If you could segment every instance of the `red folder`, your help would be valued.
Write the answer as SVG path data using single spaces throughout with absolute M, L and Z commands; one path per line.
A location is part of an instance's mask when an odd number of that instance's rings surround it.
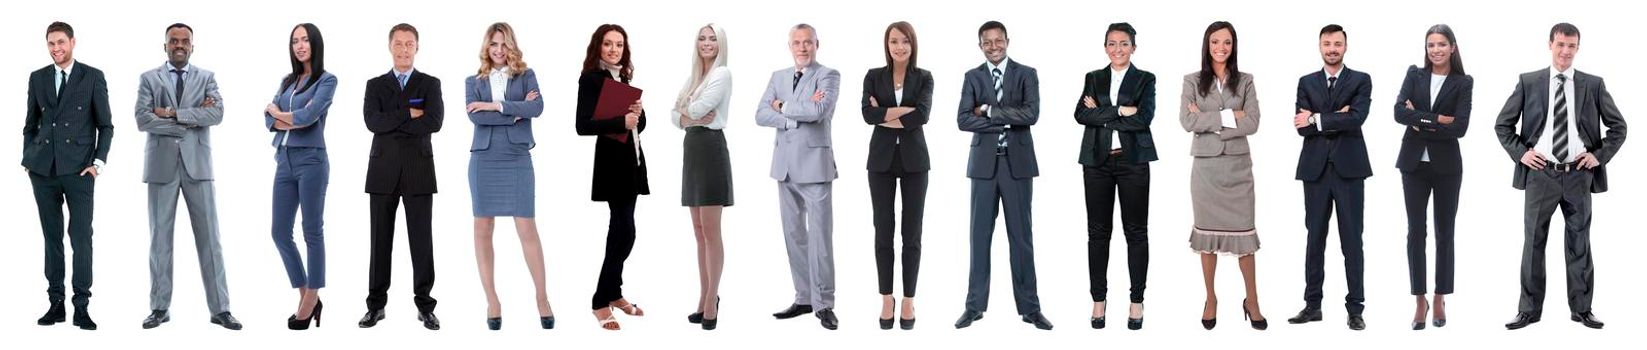
M 593 116 L 593 120 L 604 120 L 618 118 L 624 118 L 629 112 L 629 106 L 640 99 L 643 91 L 630 85 L 610 79 L 605 79 Z M 621 142 L 628 142 L 629 132 L 603 135 Z

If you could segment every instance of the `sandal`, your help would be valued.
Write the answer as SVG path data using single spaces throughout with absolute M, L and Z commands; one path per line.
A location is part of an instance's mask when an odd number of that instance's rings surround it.
M 622 311 L 625 314 L 631 316 L 645 316 L 644 310 L 637 306 L 638 304 L 626 302 L 622 305 L 617 304 L 618 300 L 608 304 L 612 307 Z
M 621 330 L 621 327 L 614 315 L 610 313 L 610 309 L 608 309 L 608 315 L 603 318 L 599 315 L 598 310 L 592 311 L 599 322 L 599 326 L 604 329 L 616 331 L 617 330 Z

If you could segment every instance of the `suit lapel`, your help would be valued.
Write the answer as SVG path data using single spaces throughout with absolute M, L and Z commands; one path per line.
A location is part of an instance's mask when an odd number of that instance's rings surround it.
M 1097 91 L 1101 92 L 1095 99 L 1101 102 L 1107 101 L 1107 105 L 1112 106 L 1116 105 L 1118 101 L 1113 101 L 1109 99 L 1109 92 L 1118 87 L 1114 87 L 1110 86 L 1113 75 L 1113 67 L 1107 67 L 1099 71 L 1096 80 Z M 1100 103 L 1100 105 L 1106 105 L 1106 103 Z
M 1587 117 L 1583 110 L 1589 94 L 1589 76 L 1575 69 L 1572 82 L 1575 93 L 1574 100 L 1568 102 L 1570 117 L 1575 121 L 1581 136 L 1581 141 L 1585 142 L 1587 147 L 1590 140 L 1599 138 L 1589 132 L 1593 129 L 1599 132 L 1598 120 L 1593 121 Z
M 1113 102 L 1115 106 L 1121 106 L 1124 100 L 1129 103 L 1138 98 L 1137 93 L 1139 86 L 1142 73 L 1138 73 L 1138 68 L 1133 64 L 1128 70 L 1122 80 L 1122 83 L 1117 94 L 1117 100 Z
M 76 62 L 73 67 L 74 68 L 70 74 L 66 82 L 60 87 L 57 98 L 58 104 L 61 105 L 64 100 L 65 92 L 73 93 L 72 87 L 77 86 L 79 82 L 85 74 L 85 67 Z M 56 73 L 53 73 L 54 80 L 56 77 Z
M 1544 131 L 1549 108 L 1549 80 L 1551 79 L 1548 68 L 1540 70 L 1534 77 L 1534 81 L 1526 83 L 1528 91 L 1527 97 L 1531 99 L 1536 107 L 1533 111 L 1523 111 L 1523 120 L 1524 126 L 1534 131 L 1528 134 L 1533 136 L 1528 141 L 1535 144 Z

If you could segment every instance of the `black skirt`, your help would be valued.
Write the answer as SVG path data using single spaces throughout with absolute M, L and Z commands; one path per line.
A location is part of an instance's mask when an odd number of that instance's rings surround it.
M 700 126 L 686 128 L 686 134 L 683 140 L 683 160 L 682 191 L 681 202 L 683 206 L 693 207 L 698 206 L 733 206 L 733 183 L 729 152 L 723 131 Z

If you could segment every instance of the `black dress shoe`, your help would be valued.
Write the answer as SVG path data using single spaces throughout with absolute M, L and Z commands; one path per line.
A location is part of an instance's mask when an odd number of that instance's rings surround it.
M 793 304 L 786 309 L 776 313 L 772 314 L 776 319 L 791 319 L 803 315 L 812 313 L 814 309 L 809 305 Z
M 499 317 L 486 318 L 487 329 L 495 331 L 500 330 L 502 325 L 502 319 L 503 318 Z
M 1366 325 L 1363 318 L 1361 314 L 1353 314 L 1348 316 L 1347 325 L 1349 329 L 1359 331 L 1365 329 Z
M 832 310 L 827 308 L 816 311 L 815 315 L 820 321 L 822 327 L 829 330 L 836 330 L 838 327 L 838 320 Z
M 418 321 L 422 322 L 424 328 L 431 330 L 440 330 L 440 321 L 431 310 L 427 312 L 420 312 L 418 315 Z
M 878 319 L 879 323 L 880 329 L 885 330 L 891 330 L 894 325 L 894 318 L 886 318 L 882 319 Z
M 50 303 L 48 311 L 43 316 L 38 319 L 37 325 L 48 326 L 59 323 L 66 322 L 66 313 L 64 305 L 62 301 L 54 301 Z
M 1022 315 L 1022 321 L 1034 325 L 1037 329 L 1046 330 L 1051 330 L 1054 326 L 1039 312 L 1033 312 L 1033 313 Z
M 899 325 L 900 329 L 905 330 L 911 330 L 914 328 L 916 320 L 915 318 L 904 319 L 900 318 L 899 321 Z
M 555 324 L 555 316 L 548 316 L 546 317 L 540 317 L 540 325 L 542 329 L 553 329 Z
M 1298 313 L 1298 314 L 1291 318 L 1287 319 L 1288 323 L 1293 324 L 1302 324 L 1310 322 L 1321 321 L 1323 318 L 1323 314 L 1320 308 L 1307 307 Z
M 1104 329 L 1106 326 L 1106 320 L 1107 316 L 1098 317 L 1092 318 L 1090 320 L 1091 325 L 1090 325 L 1092 329 Z
M 1522 312 L 1519 312 L 1513 320 L 1504 326 L 1509 330 L 1515 330 L 1527 327 L 1530 324 L 1539 322 L 1541 319 L 1540 315 Z
M 1580 323 L 1589 328 L 1596 329 L 1603 329 L 1604 323 L 1597 318 L 1593 313 L 1589 311 L 1579 313 L 1575 313 L 1571 315 L 1571 320 Z
M 370 328 L 376 326 L 378 322 L 385 319 L 385 312 L 381 309 L 371 309 L 362 317 L 358 323 L 359 328 Z
M 983 317 L 983 311 L 966 310 L 959 318 L 954 325 L 956 329 L 960 329 L 968 327 L 975 321 L 981 320 Z
M 93 321 L 89 315 L 89 313 L 84 306 L 81 306 L 76 309 L 73 315 L 72 324 L 77 327 L 83 330 L 97 330 L 97 324 Z
M 170 320 L 169 313 L 165 310 L 153 310 L 151 314 L 145 318 L 142 324 L 142 329 L 153 329 Z
M 230 330 L 241 330 L 243 326 L 236 318 L 234 318 L 230 312 L 224 311 L 216 314 L 211 317 L 210 322 L 213 324 L 219 325 Z

